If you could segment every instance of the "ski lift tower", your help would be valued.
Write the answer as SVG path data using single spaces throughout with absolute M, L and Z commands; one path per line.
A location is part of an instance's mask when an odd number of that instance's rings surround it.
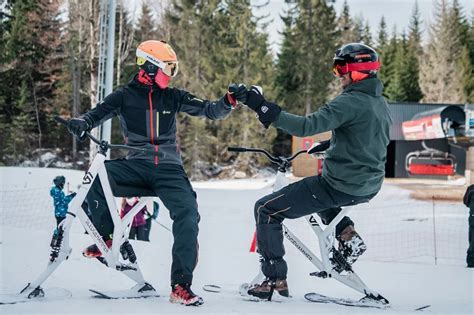
M 106 96 L 112 92 L 113 86 L 114 55 L 115 39 L 115 22 L 116 0 L 100 0 L 99 23 L 99 60 L 98 67 L 97 90 L 97 103 L 100 103 Z M 97 128 L 96 137 L 110 142 L 111 138 L 111 121 L 110 119 Z M 90 152 L 91 162 L 97 151 L 97 145 L 91 142 Z M 109 158 L 109 151 L 107 154 Z

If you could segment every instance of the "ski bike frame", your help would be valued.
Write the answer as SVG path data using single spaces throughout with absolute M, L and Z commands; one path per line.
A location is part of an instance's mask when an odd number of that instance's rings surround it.
M 335 261 L 332 257 L 340 253 L 334 248 L 335 238 L 335 227 L 350 210 L 350 206 L 342 209 L 329 225 L 325 226 L 319 216 L 315 214 L 311 214 L 304 217 L 317 237 L 319 243 L 320 257 L 314 254 L 286 225 L 282 223 L 283 233 L 290 243 L 294 245 L 319 271 L 310 274 L 322 278 L 333 278 L 345 285 L 365 295 L 365 297 L 378 301 L 384 304 L 389 304 L 389 301 L 380 294 L 367 286 L 347 262 Z M 229 147 L 227 151 L 234 152 L 251 152 L 264 154 L 272 163 L 278 166 L 273 192 L 277 191 L 290 184 L 285 174 L 291 163 L 298 155 L 309 152 L 306 150 L 302 150 L 287 158 L 283 157 L 275 157 L 265 150 L 252 148 L 234 147 Z M 263 281 L 266 278 L 260 268 L 259 274 L 248 284 L 248 287 L 252 286 Z M 311 153 L 314 153 L 323 155 L 327 145 L 321 144 L 311 149 Z M 337 272 L 333 263 L 339 263 L 343 271 Z
M 115 269 L 123 273 L 138 284 L 148 285 L 147 284 L 137 263 L 135 254 L 133 253 L 134 258 L 128 258 L 128 262 L 120 260 L 121 247 L 128 239 L 129 231 L 134 217 L 146 204 L 152 197 L 141 198 L 139 202 L 122 218 L 120 218 L 109 181 L 104 163 L 106 159 L 106 154 L 109 149 L 122 149 L 138 151 L 146 154 L 157 155 L 155 151 L 123 145 L 118 145 L 110 144 L 105 141 L 101 141 L 92 136 L 89 132 L 86 132 L 86 136 L 98 145 L 99 149 L 92 163 L 86 172 L 76 196 L 72 200 L 69 206 L 66 219 L 62 221 L 58 227 L 59 243 L 59 250 L 53 248 L 50 259 L 46 268 L 33 282 L 29 283 L 19 294 L 28 298 L 44 296 L 44 292 L 41 286 L 63 261 L 67 260 L 72 250 L 69 244 L 71 226 L 75 218 L 77 217 L 89 235 L 100 250 L 103 256 L 98 259 L 109 268 Z M 113 240 L 111 249 L 107 246 L 102 237 L 82 207 L 82 205 L 97 175 L 100 179 L 100 182 L 103 189 L 108 208 L 110 212 L 114 225 Z M 59 117 L 55 117 L 56 121 L 66 126 L 67 121 Z

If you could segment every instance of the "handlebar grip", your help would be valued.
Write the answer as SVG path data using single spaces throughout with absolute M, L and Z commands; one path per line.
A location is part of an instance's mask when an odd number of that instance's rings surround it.
M 227 150 L 229 152 L 246 152 L 247 150 L 247 148 L 239 147 L 228 147 Z
M 319 152 L 323 152 L 328 149 L 330 145 L 330 141 L 328 140 L 324 140 L 326 141 L 323 141 L 319 144 L 314 147 L 309 149 L 307 152 L 308 154 L 319 153 Z
M 54 117 L 54 120 L 59 123 L 65 125 L 67 125 L 68 121 L 63 118 L 59 116 L 55 116 L 57 117 Z

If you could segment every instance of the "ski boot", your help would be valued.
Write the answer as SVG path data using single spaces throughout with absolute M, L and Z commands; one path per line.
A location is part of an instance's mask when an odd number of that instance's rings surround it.
M 366 250 L 368 248 L 358 233 L 354 229 L 353 225 L 349 225 L 343 230 L 341 234 L 337 236 L 339 242 L 339 246 L 337 251 L 334 247 L 332 251 L 332 257 L 329 259 L 333 262 L 334 268 L 337 272 L 348 271 L 352 271 L 351 267 Z
M 262 283 L 253 285 L 247 292 L 248 295 L 256 297 L 260 299 L 265 300 L 271 301 L 274 291 L 278 292 L 281 296 L 285 297 L 289 297 L 289 292 L 287 283 L 286 279 L 277 279 L 275 280 L 265 279 Z
M 58 228 L 54 230 L 53 236 L 50 245 L 51 249 L 50 260 L 52 262 L 58 257 L 62 242 L 63 238 L 63 232 L 64 232 L 62 228 Z
M 199 296 L 193 293 L 191 289 L 191 284 L 187 283 L 188 284 L 177 284 L 172 287 L 172 291 L 170 295 L 170 303 L 177 303 L 182 304 L 188 306 L 198 306 L 204 304 L 203 299 Z
M 131 244 L 127 241 L 126 241 L 121 245 L 120 250 L 120 252 L 124 260 L 128 260 L 132 263 L 135 263 L 137 259 L 136 255 Z M 83 251 L 83 256 L 87 258 L 97 258 L 101 261 L 102 254 L 96 244 L 92 244 L 85 249 Z M 105 242 L 108 247 L 111 248 L 112 246 L 112 240 L 106 240 Z
M 82 253 L 84 257 L 89 258 L 98 258 L 102 256 L 102 254 L 96 244 L 93 244 L 84 249 Z M 112 240 L 110 239 L 108 240 L 105 241 L 105 242 L 108 248 L 111 248 L 112 246 Z

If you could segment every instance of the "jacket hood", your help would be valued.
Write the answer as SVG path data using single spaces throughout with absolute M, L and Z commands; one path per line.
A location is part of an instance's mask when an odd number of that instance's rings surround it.
M 369 78 L 367 79 L 353 83 L 348 86 L 344 88 L 343 92 L 357 91 L 365 93 L 374 96 L 382 96 L 383 89 L 383 85 L 381 81 L 377 78 Z

